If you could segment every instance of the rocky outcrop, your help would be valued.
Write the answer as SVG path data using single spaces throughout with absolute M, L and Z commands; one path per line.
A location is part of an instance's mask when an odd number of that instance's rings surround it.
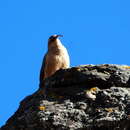
M 40 84 L 40 87 L 37 92 L 25 98 L 20 104 L 19 109 L 15 113 L 6 123 L 0 130 L 130 130 L 130 66 L 112 65 L 105 64 L 103 65 L 89 65 L 74 67 L 68 69 L 62 70 L 57 71 L 53 76 L 47 79 Z

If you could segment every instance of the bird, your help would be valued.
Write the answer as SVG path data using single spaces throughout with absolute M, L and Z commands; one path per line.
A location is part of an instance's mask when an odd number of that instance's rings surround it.
M 70 67 L 70 60 L 68 52 L 64 45 L 62 44 L 60 39 L 59 38 L 64 36 L 62 35 L 55 35 L 57 34 L 50 36 L 48 40 L 48 48 L 47 52 L 44 56 L 40 72 L 40 83 L 45 79 L 53 75 L 57 70 L 61 69 L 65 69 Z

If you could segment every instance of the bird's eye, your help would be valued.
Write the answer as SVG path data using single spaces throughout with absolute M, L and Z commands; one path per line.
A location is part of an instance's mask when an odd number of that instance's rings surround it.
M 49 39 L 52 40 L 50 39 L 54 39 L 54 36 L 51 36 Z

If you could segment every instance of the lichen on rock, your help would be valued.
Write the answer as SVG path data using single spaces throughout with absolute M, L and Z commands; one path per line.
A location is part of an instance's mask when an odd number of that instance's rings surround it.
M 11 118 L 7 121 L 5 125 L 1 127 L 1 130 L 100 130 L 130 130 L 130 71 L 129 66 L 104 64 L 102 65 L 86 65 L 57 71 L 54 75 L 42 82 L 41 81 L 40 87 L 35 93 L 25 98 L 20 104 L 19 108 Z M 43 82 L 45 85 L 44 89 L 42 86 Z

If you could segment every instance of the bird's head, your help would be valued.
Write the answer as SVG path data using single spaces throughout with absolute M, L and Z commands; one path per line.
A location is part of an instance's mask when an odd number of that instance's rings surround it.
M 62 35 L 53 35 L 49 37 L 49 41 L 55 41 L 57 38 L 62 37 L 64 36 Z
M 56 46 L 56 45 L 61 43 L 59 39 L 59 37 L 63 37 L 63 35 L 53 35 L 49 37 L 48 41 L 48 45 L 49 47 L 53 47 Z

